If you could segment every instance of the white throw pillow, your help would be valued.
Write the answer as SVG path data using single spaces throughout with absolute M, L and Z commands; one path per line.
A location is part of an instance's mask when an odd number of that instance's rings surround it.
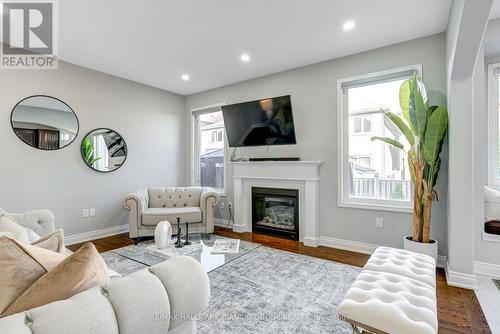
M 39 240 L 41 238 L 40 235 L 39 235 L 31 229 L 29 228 L 25 228 L 29 242 L 32 243 Z
M 484 191 L 485 199 L 485 221 L 500 220 L 500 192 L 496 190 L 489 187 L 485 186 L 485 193 Z
M 18 224 L 16 222 L 4 215 L 5 216 L 0 216 L 0 232 L 5 232 L 13 234 L 15 239 L 21 242 L 28 243 L 29 243 L 29 239 L 26 231 L 25 228 Z
M 9 217 L 9 215 L 7 211 L 6 211 L 2 208 L 0 208 L 0 217 L 6 216 Z

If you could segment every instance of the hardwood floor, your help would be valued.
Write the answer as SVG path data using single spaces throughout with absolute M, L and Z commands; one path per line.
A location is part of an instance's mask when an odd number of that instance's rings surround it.
M 439 334 L 458 333 L 491 333 L 491 332 L 474 291 L 449 286 L 447 285 L 444 270 L 438 269 L 436 274 L 437 276 L 437 296 L 439 328 Z M 268 247 L 329 260 L 360 267 L 364 265 L 369 257 L 369 255 L 325 247 L 319 247 L 315 248 L 306 246 L 299 242 L 255 233 L 237 233 L 227 229 L 216 227 L 215 234 L 258 243 Z M 100 239 L 92 241 L 99 252 L 103 252 L 133 244 L 132 240 L 128 238 L 128 234 L 121 234 L 114 236 Z M 67 246 L 73 251 L 79 248 L 82 244 Z

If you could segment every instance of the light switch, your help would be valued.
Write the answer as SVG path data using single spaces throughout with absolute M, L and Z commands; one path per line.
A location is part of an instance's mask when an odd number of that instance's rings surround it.
M 382 228 L 384 227 L 384 223 L 383 218 L 376 218 L 376 227 L 378 228 Z
M 88 218 L 89 216 L 89 209 L 83 209 L 82 212 L 82 217 L 84 218 Z
M 95 215 L 95 208 L 91 208 L 90 210 L 89 208 L 89 215 L 90 217 L 94 217 Z

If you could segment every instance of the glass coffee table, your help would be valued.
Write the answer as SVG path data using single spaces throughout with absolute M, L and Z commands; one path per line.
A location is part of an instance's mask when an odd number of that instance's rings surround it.
M 194 233 L 188 236 L 191 244 L 180 248 L 175 248 L 174 244 L 176 237 L 172 238 L 171 243 L 169 248 L 161 250 L 157 249 L 153 240 L 142 242 L 138 244 L 125 247 L 109 252 L 142 265 L 147 266 L 151 266 L 166 261 L 175 256 L 188 256 L 193 258 L 202 264 L 207 273 L 238 258 L 239 257 L 259 247 L 260 244 L 240 240 L 239 252 L 236 254 L 211 254 L 215 240 L 220 239 L 227 239 L 227 238 L 210 234 L 198 233 Z

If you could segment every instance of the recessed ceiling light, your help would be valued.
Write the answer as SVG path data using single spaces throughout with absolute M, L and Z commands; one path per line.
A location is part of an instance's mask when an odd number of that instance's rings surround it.
M 245 54 L 242 54 L 240 58 L 242 62 L 245 62 L 246 63 L 250 61 L 250 56 L 248 54 L 244 53 Z
M 186 74 L 183 74 L 181 77 L 182 80 L 184 81 L 188 81 L 190 78 L 190 76 Z
M 349 20 L 345 22 L 344 22 L 343 26 L 343 30 L 346 31 L 351 31 L 355 26 L 355 22 L 353 20 Z

